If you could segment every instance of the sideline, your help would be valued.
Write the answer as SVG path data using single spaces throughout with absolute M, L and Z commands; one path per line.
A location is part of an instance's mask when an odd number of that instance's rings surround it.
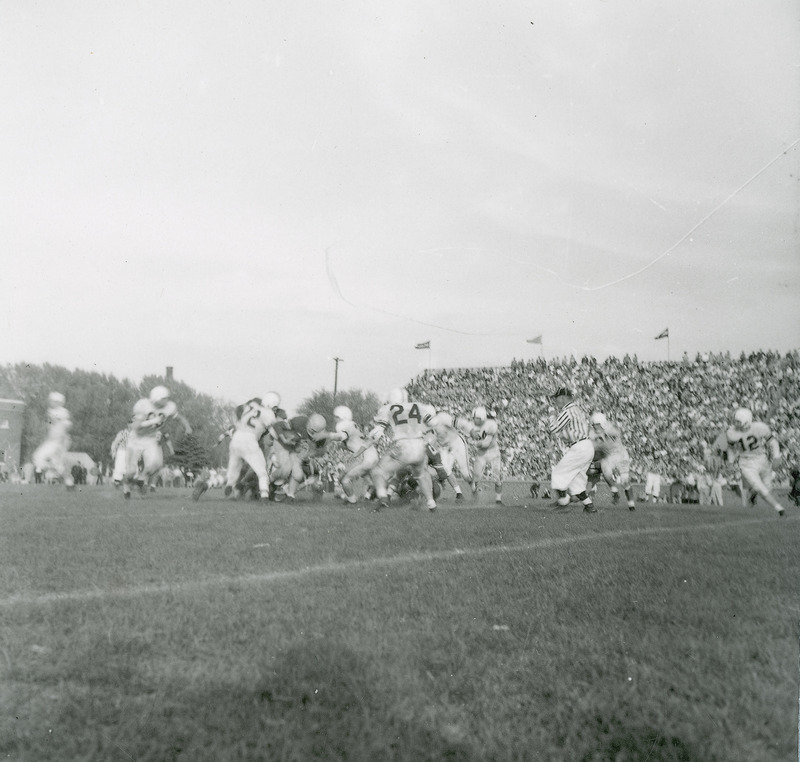
M 729 522 L 718 522 L 688 526 L 637 528 L 588 533 L 560 538 L 549 538 L 517 545 L 496 545 L 465 549 L 457 549 L 404 554 L 393 556 L 307 566 L 300 569 L 245 575 L 235 577 L 221 576 L 186 582 L 135 585 L 104 590 L 90 589 L 59 593 L 46 593 L 38 595 L 15 595 L 0 599 L 0 608 L 44 605 L 66 602 L 86 602 L 98 600 L 121 599 L 150 595 L 171 594 L 199 591 L 206 589 L 276 583 L 318 575 L 325 575 L 450 560 L 459 558 L 478 557 L 502 553 L 520 553 L 594 541 L 732 528 L 755 524 L 763 524 L 771 520 L 761 517 Z M 788 517 L 781 520 L 782 525 L 794 518 Z

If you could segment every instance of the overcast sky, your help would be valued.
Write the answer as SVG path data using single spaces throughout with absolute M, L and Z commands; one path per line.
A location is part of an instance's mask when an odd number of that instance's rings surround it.
M 0 362 L 46 362 L 133 379 L 174 366 L 176 377 L 200 391 L 235 402 L 274 388 L 291 408 L 316 389 L 333 387 L 335 358 L 340 356 L 339 387 L 385 392 L 432 366 L 506 365 L 514 358 L 636 354 L 645 361 L 705 352 L 799 348 L 800 340 L 800 7 L 795 0 L 610 0 L 338 2 L 283 0 L 124 2 L 72 2 L 0 4 L 0 147 Z M 653 340 L 667 326 L 671 340 Z M 525 342 L 542 334 L 543 347 Z M 430 339 L 431 351 L 413 349 Z

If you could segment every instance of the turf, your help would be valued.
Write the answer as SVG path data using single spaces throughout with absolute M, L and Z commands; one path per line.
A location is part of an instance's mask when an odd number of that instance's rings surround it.
M 13 760 L 167 760 L 774 760 L 797 759 L 800 510 L 792 507 L 782 519 L 766 506 L 640 505 L 635 513 L 599 498 L 600 513 L 587 515 L 574 505 L 565 515 L 528 496 L 523 485 L 507 487 L 504 507 L 491 505 L 491 489 L 462 505 L 445 498 L 433 515 L 405 502 L 379 513 L 301 494 L 296 505 L 225 501 L 218 490 L 193 503 L 188 490 L 169 490 L 126 501 L 109 486 L 68 493 L 59 487 L 1 485 L 0 490 L 0 755 Z

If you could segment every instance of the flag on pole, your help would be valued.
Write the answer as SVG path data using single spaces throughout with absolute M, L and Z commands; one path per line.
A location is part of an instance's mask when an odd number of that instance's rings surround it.
M 430 340 L 425 342 L 416 344 L 414 349 L 430 349 Z
M 525 340 L 527 341 L 527 343 L 542 345 L 542 335 L 539 335 L 535 337 L 530 339 Z
M 659 339 L 669 338 L 669 329 L 667 328 L 654 338 L 656 339 L 654 340 L 661 340 Z

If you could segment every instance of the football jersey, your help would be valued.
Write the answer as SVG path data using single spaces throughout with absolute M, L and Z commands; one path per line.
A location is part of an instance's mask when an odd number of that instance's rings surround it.
M 738 456 L 740 462 L 757 459 L 761 457 L 770 455 L 767 448 L 770 440 L 774 441 L 770 427 L 765 423 L 755 420 L 744 432 L 732 427 L 728 428 L 726 436 L 728 448 L 734 457 Z
M 496 445 L 497 435 L 498 429 L 496 420 L 492 419 L 487 419 L 484 423 L 479 426 L 474 426 L 470 435 L 472 439 L 480 450 L 487 450 Z
M 355 453 L 365 444 L 365 437 L 357 425 L 351 420 L 341 420 L 336 423 L 335 431 L 339 434 L 343 436 L 342 442 L 349 451 Z
M 66 440 L 72 425 L 70 414 L 66 408 L 62 406 L 49 408 L 47 413 L 48 429 L 48 437 L 53 440 Z
M 387 404 L 380 408 L 374 419 L 377 427 L 385 429 L 392 428 L 394 440 L 422 438 L 430 426 L 430 422 L 435 414 L 435 409 L 429 405 L 411 401 L 402 403 Z
M 593 426 L 590 432 L 590 437 L 594 444 L 596 452 L 603 455 L 608 455 L 616 452 L 620 452 L 626 449 L 622 441 L 620 429 L 610 422 L 605 425 L 600 433 L 596 432 Z
M 464 419 L 459 419 L 448 413 L 438 413 L 430 420 L 430 426 L 434 433 L 437 443 L 441 445 L 446 445 L 458 438 L 462 436 L 460 428 L 465 428 L 467 423 Z
M 275 423 L 276 417 L 273 411 L 259 404 L 254 401 L 250 401 L 241 406 L 241 412 L 234 426 L 235 430 L 252 433 L 258 441 L 263 436 L 271 425 Z
M 308 430 L 308 416 L 300 415 L 292 418 L 288 421 L 281 422 L 285 433 L 281 440 L 288 449 L 296 451 L 304 457 L 315 457 L 322 453 L 327 443 L 327 433 L 323 431 L 313 435 Z
M 177 406 L 171 399 L 162 407 L 157 407 L 147 398 L 142 398 L 134 405 L 131 429 L 134 434 L 141 437 L 157 437 L 166 421 L 177 415 Z

